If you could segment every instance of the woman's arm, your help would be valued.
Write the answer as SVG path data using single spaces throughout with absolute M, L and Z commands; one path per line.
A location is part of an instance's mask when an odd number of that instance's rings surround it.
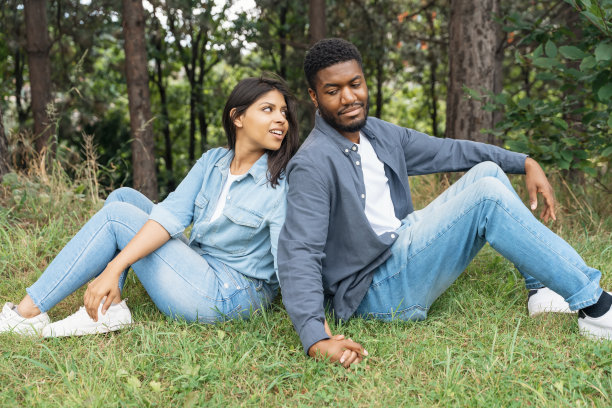
M 103 298 L 106 297 L 102 310 L 103 315 L 113 302 L 120 299 L 120 293 L 118 285 L 118 281 L 121 273 L 131 265 L 154 251 L 160 247 L 170 239 L 169 233 L 158 222 L 149 219 L 144 225 L 125 247 L 106 267 L 102 273 L 91 282 L 89 284 L 84 296 L 84 304 L 88 314 L 95 321 L 97 321 L 97 310 Z

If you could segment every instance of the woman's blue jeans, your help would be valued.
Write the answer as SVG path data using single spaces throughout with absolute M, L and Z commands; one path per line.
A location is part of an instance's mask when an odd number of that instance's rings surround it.
M 171 239 L 160 248 L 132 265 L 133 270 L 158 309 L 169 316 L 186 320 L 210 323 L 238 317 L 248 317 L 251 312 L 266 306 L 273 300 L 277 290 L 265 282 L 247 277 L 209 256 L 199 254 L 180 239 Z M 103 208 L 94 215 L 60 252 L 34 284 L 26 290 L 41 311 L 45 312 L 103 271 L 107 265 L 127 244 L 146 222 L 154 204 L 143 195 L 132 188 L 120 188 L 110 194 Z M 119 286 L 123 287 L 127 271 L 121 276 Z
M 374 272 L 373 282 L 355 314 L 385 320 L 421 320 L 427 318 L 427 312 L 431 305 L 458 277 L 486 242 L 513 263 L 525 278 L 527 288 L 548 287 L 565 298 L 572 310 L 583 308 L 596 302 L 602 293 L 599 283 L 601 272 L 589 267 L 570 245 L 538 221 L 517 195 L 504 172 L 494 163 L 484 162 L 471 169 L 458 181 L 426 207 L 407 216 L 398 230 L 399 237 L 391 248 L 392 256 Z

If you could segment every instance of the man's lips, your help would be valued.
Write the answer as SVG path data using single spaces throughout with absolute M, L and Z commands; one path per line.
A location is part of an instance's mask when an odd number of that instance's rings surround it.
M 338 115 L 342 115 L 352 113 L 358 110 L 363 108 L 363 104 L 358 103 L 360 104 L 355 104 L 348 107 L 338 112 Z

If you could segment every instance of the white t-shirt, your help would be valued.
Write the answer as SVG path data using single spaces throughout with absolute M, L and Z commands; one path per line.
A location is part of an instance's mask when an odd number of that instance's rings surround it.
M 226 181 L 220 194 L 219 199 L 216 206 L 213 214 L 210 220 L 210 222 L 214 221 L 221 216 L 222 213 L 225 206 L 226 200 L 231 184 L 236 180 L 242 177 L 244 175 L 233 175 L 228 169 L 228 176 Z
M 361 157 L 361 163 L 366 193 L 365 204 L 365 214 L 371 226 L 376 233 L 380 235 L 386 232 L 393 231 L 400 227 L 401 221 L 395 216 L 394 209 L 390 194 L 389 184 L 384 169 L 384 164 L 380 161 L 366 136 L 360 133 L 360 142 L 358 145 L 358 151 Z

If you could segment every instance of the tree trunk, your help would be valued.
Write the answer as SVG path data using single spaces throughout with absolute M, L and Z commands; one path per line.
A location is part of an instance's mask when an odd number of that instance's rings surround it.
M 493 17 L 499 13 L 499 0 L 451 0 L 451 14 L 449 26 L 449 64 L 450 70 L 447 96 L 446 137 L 473 140 L 488 143 L 496 143 L 497 139 L 493 135 L 480 133 L 481 129 L 492 129 L 494 125 L 493 114 L 482 109 L 483 103 L 467 98 L 463 87 L 471 88 L 482 94 L 494 91 L 496 82 L 496 54 L 499 42 L 499 30 Z
M 145 23 L 144 9 L 141 0 L 122 0 L 123 12 L 123 23 L 126 75 L 128 91 L 130 122 L 132 137 L 132 156 L 134 187 L 152 200 L 157 200 L 158 192 L 154 151 L 154 138 L 152 128 L 152 116 L 150 106 L 150 97 L 148 85 L 148 78 L 145 35 L 144 31 Z
M 310 43 L 311 45 L 322 39 L 326 37 L 326 23 L 325 4 L 325 0 L 309 0 L 309 31 Z
M 10 163 L 8 147 L 8 141 L 5 134 L 3 120 L 3 116 L 0 108 L 0 182 L 2 179 L 3 175 L 10 171 L 10 167 L 9 163 Z
M 46 0 L 26 0 L 24 6 L 29 70 L 31 91 L 31 102 L 34 121 L 35 148 L 39 153 L 46 149 L 49 139 L 55 132 L 55 125 L 49 117 L 47 108 L 51 100 L 51 85 L 49 52 L 51 45 L 47 27 Z

